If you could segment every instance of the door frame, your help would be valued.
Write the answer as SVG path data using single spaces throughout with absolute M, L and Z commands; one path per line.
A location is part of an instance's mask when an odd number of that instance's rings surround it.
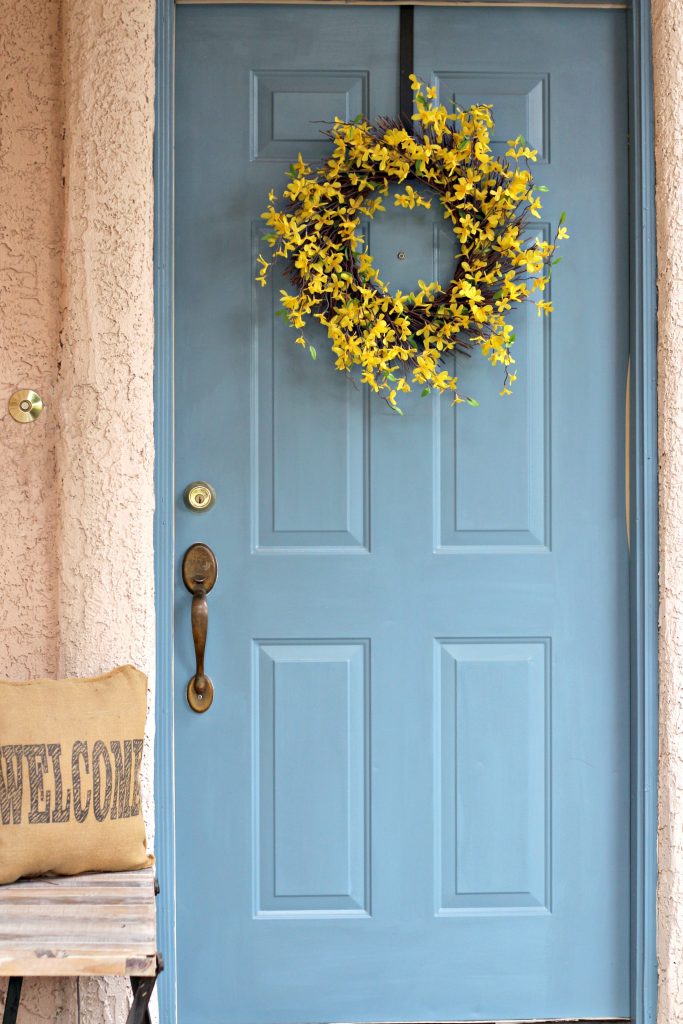
M 631 1015 L 635 1024 L 655 1024 L 657 996 L 656 920 L 658 773 L 658 523 L 655 216 L 654 201 L 654 134 L 650 0 L 632 0 L 628 16 L 630 247 L 630 430 L 630 493 L 631 749 L 631 841 L 632 863 L 631 910 Z M 156 612 L 156 682 L 155 795 L 157 869 L 161 887 L 158 943 L 167 963 L 159 984 L 161 1024 L 177 1024 L 177 976 L 176 972 L 173 621 L 175 573 L 174 534 L 175 491 L 174 468 L 174 404 L 173 269 L 175 0 L 157 0 L 154 171 L 155 207 L 154 252 L 155 363 L 154 394 L 155 470 L 156 505 L 154 527 Z M 483 5 L 506 6 L 526 0 L 454 0 L 453 6 Z M 557 6 L 625 6 L 620 3 L 573 0 L 558 0 Z M 553 2 L 528 1 L 527 6 L 553 6 Z M 305 0 L 329 3 L 335 0 Z

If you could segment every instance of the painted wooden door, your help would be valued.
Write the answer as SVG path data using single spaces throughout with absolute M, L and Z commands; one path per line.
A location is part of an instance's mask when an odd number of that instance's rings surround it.
M 293 1024 L 330 1021 L 429 1021 L 628 1016 L 629 1009 L 629 635 L 624 463 L 628 321 L 627 160 L 625 14 L 621 11 L 417 8 L 415 18 L 415 71 L 461 105 L 493 103 L 498 145 L 521 132 L 539 153 L 538 178 L 550 187 L 545 208 L 553 226 L 566 207 L 573 236 L 552 286 L 556 311 L 548 321 L 526 313 L 517 322 L 519 380 L 513 398 L 499 398 L 500 382 L 482 357 L 464 360 L 460 372 L 479 409 L 411 395 L 400 418 L 334 370 L 321 336 L 313 363 L 275 313 L 279 286 L 258 290 L 253 279 L 267 192 L 281 187 L 292 159 L 324 160 L 320 121 L 397 111 L 398 8 L 205 6 L 178 8 L 177 65 L 176 331 L 177 556 L 196 540 L 210 544 L 219 559 L 219 580 L 211 595 L 207 667 L 217 691 L 205 716 L 188 710 L 184 690 L 193 669 L 189 599 L 178 576 L 176 680 L 178 986 L 181 1024 Z M 371 225 L 370 243 L 385 279 L 402 288 L 446 269 L 453 249 L 437 215 L 389 210 Z M 216 507 L 200 516 L 182 506 L 182 487 L 199 477 L 217 488 Z

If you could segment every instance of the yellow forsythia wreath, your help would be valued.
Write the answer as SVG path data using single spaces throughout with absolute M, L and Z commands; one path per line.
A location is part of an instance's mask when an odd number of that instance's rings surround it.
M 558 239 L 568 238 L 563 213 L 553 242 L 528 238 L 530 219 L 540 217 L 541 203 L 528 164 L 538 156 L 521 137 L 509 141 L 505 160 L 497 159 L 491 151 L 492 107 L 484 104 L 452 112 L 435 103 L 436 90 L 411 77 L 416 107 L 414 132 L 388 118 L 350 123 L 337 119 L 325 133 L 333 144 L 333 153 L 322 167 L 312 170 L 299 156 L 284 192 L 285 208 L 277 209 L 274 191 L 263 216 L 271 231 L 265 236 L 295 290 L 280 292 L 285 317 L 298 334 L 296 342 L 306 348 L 305 327 L 310 316 L 326 327 L 339 371 L 361 368 L 361 379 L 398 411 L 397 396 L 418 383 L 424 393 L 451 391 L 455 401 L 477 402 L 457 394 L 458 379 L 443 363 L 444 354 L 479 347 L 491 363 L 505 368 L 501 395 L 509 394 L 516 375 L 511 351 L 515 336 L 505 314 L 524 301 L 534 301 L 539 315 L 551 313 L 553 304 L 543 297 L 552 271 Z M 393 196 L 395 204 L 409 209 L 431 205 L 432 200 L 408 180 L 435 193 L 459 243 L 452 278 L 446 290 L 437 282 L 420 282 L 417 292 L 391 292 L 380 279 L 362 235 L 362 222 L 381 211 L 390 186 L 405 183 L 404 189 Z M 270 263 L 259 255 L 258 281 L 265 286 Z

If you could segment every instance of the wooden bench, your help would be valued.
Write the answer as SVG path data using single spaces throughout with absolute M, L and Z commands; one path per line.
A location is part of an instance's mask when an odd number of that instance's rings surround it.
M 133 1000 L 126 1024 L 149 1023 L 149 1001 L 158 975 L 164 966 L 156 947 L 156 918 L 155 897 L 158 890 L 152 868 L 138 871 L 63 877 L 29 879 L 0 887 L 0 976 L 9 978 L 3 1024 L 15 1024 L 20 1000 L 22 982 L 25 977 L 90 976 L 96 975 L 125 976 L 131 979 Z

